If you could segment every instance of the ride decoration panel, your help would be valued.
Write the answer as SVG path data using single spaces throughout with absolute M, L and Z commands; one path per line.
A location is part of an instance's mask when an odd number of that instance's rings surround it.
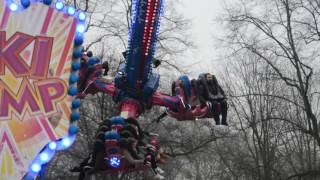
M 79 118 L 77 110 L 81 102 L 73 97 L 77 92 L 76 83 L 78 79 L 77 71 L 80 67 L 79 59 L 81 54 L 81 46 L 85 29 L 85 14 L 71 6 L 66 6 L 60 1 L 45 0 L 41 2 L 25 0 L 18 1 L 6 0 L 0 0 L 0 179 L 20 179 L 24 177 L 35 177 L 40 172 L 42 165 L 48 162 L 53 156 L 56 150 L 64 149 L 70 146 L 74 140 L 77 131 L 76 122 Z

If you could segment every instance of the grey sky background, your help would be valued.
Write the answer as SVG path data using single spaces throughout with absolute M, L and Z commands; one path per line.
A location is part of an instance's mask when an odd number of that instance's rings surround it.
M 222 12 L 223 6 L 223 0 L 182 0 L 178 8 L 179 11 L 184 14 L 184 16 L 192 21 L 191 34 L 191 38 L 194 42 L 196 46 L 196 49 L 188 51 L 184 56 L 177 60 L 178 61 L 184 64 L 187 62 L 186 67 L 192 68 L 191 72 L 191 76 L 196 77 L 199 73 L 206 72 L 210 72 L 214 73 L 221 70 L 223 67 L 221 61 L 219 58 L 219 49 L 217 49 L 218 45 L 218 41 L 214 38 L 220 37 L 223 33 L 223 29 L 220 23 L 216 20 Z
M 219 48 L 219 42 L 214 38 L 221 37 L 223 33 L 223 29 L 220 23 L 214 20 L 221 16 L 223 4 L 226 0 L 180 0 L 175 3 L 176 6 L 174 7 L 178 12 L 178 14 L 182 14 L 185 18 L 191 20 L 191 27 L 187 30 L 190 35 L 189 39 L 194 43 L 195 47 L 194 49 L 190 49 L 181 56 L 174 60 L 179 67 L 190 73 L 189 75 L 194 78 L 198 76 L 201 73 L 206 72 L 210 72 L 216 74 L 224 68 L 224 64 L 219 59 L 219 55 L 223 54 Z M 89 42 L 96 40 L 98 31 L 92 30 L 86 33 L 86 41 Z M 113 48 L 115 45 L 113 40 L 109 41 L 105 41 L 104 43 L 111 45 Z M 177 71 L 173 75 L 171 71 L 170 77 L 175 78 L 180 75 Z M 160 70 L 162 75 L 165 75 L 167 70 L 164 69 Z M 119 48 L 122 52 L 123 48 L 123 44 L 119 44 Z M 122 57 L 121 53 L 117 49 L 116 54 Z M 96 15 L 95 13 L 96 18 L 103 18 Z M 111 5 L 105 4 L 106 8 Z M 120 4 L 119 8 L 124 8 Z M 122 16 L 117 17 L 122 19 Z M 122 9 L 118 10 L 122 12 Z

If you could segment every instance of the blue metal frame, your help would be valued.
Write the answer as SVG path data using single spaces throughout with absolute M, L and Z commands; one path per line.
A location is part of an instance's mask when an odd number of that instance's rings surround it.
M 132 11 L 131 26 L 129 30 L 129 39 L 127 55 L 126 60 L 126 65 L 127 85 L 130 89 L 135 91 L 140 92 L 149 78 L 152 70 L 151 67 L 152 62 L 155 51 L 156 42 L 159 30 L 160 22 L 160 17 L 163 11 L 163 0 L 152 0 L 153 4 L 155 2 L 157 3 L 155 16 L 154 17 L 154 22 L 152 25 L 151 35 L 149 40 L 151 42 L 143 42 L 144 35 L 144 30 L 148 27 L 146 19 L 151 13 L 148 9 L 148 0 L 132 0 Z M 150 44 L 148 49 L 145 54 L 143 48 L 147 43 Z M 136 86 L 140 84 L 140 87 Z

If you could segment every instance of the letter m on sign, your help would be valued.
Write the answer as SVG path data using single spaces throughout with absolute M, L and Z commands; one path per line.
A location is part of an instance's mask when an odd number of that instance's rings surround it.
M 27 8 L 23 8 L 19 0 L 15 5 L 11 5 L 17 1 L 0 0 L 0 179 L 21 179 L 30 169 L 31 163 L 35 162 L 40 151 L 50 142 L 68 136 L 68 132 L 70 121 L 72 97 L 68 95 L 69 78 L 72 72 L 72 62 L 73 44 L 78 20 L 77 15 L 71 16 L 62 11 L 58 11 L 53 4 L 47 5 L 39 1 L 29 1 L 32 3 Z

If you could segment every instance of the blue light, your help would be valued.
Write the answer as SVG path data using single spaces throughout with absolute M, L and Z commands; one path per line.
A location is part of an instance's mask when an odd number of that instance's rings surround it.
M 52 1 L 53 0 L 43 0 L 43 3 L 47 5 L 50 5 Z
M 84 12 L 80 12 L 78 15 L 78 19 L 81 21 L 85 21 L 86 17 L 86 16 Z
M 48 153 L 43 152 L 40 154 L 40 158 L 43 163 L 44 163 L 48 162 L 49 158 L 49 157 Z
M 56 150 L 64 150 L 68 148 L 72 145 L 75 140 L 76 136 L 75 134 L 70 134 L 69 132 L 69 135 L 61 139 L 57 142 L 57 146 Z
M 30 0 L 21 0 L 21 5 L 25 8 L 29 7 L 30 3 Z
M 77 111 L 73 111 L 71 114 L 71 119 L 72 121 L 76 121 L 80 119 L 80 115 Z
M 18 7 L 19 6 L 15 3 L 11 3 L 9 7 L 11 11 L 17 11 Z
M 37 173 L 41 170 L 41 166 L 39 164 L 35 163 L 31 166 L 31 170 L 36 173 Z
M 77 74 L 75 73 L 73 73 L 70 75 L 70 79 L 69 80 L 71 84 L 74 83 L 78 82 L 79 78 Z
M 56 9 L 61 10 L 64 8 L 64 4 L 62 2 L 58 1 L 58 3 L 57 1 L 55 5 Z
M 78 91 L 77 87 L 73 86 L 71 86 L 70 88 L 69 86 L 68 94 L 72 96 L 76 95 L 78 92 Z
M 76 31 L 79 33 L 84 33 L 85 31 L 85 26 L 82 24 L 78 24 L 76 28 Z
M 69 134 L 74 135 L 78 132 L 78 127 L 74 125 L 72 125 L 70 126 L 68 132 L 69 130 Z
M 75 46 L 80 46 L 83 42 L 83 34 L 81 34 L 77 33 L 74 39 L 74 42 Z
M 69 6 L 67 10 L 68 14 L 70 15 L 74 15 L 76 11 L 74 7 L 73 6 Z
M 72 102 L 72 108 L 74 109 L 79 108 L 81 104 L 81 100 L 79 99 L 74 99 Z
M 49 147 L 51 150 L 55 150 L 57 146 L 58 145 L 54 142 L 50 142 L 52 143 L 49 143 Z
M 70 138 L 64 138 L 62 141 L 63 146 L 68 147 L 71 145 L 71 141 Z
M 115 157 L 110 158 L 109 161 L 110 166 L 117 168 L 120 166 L 120 159 L 119 158 L 114 156 Z

